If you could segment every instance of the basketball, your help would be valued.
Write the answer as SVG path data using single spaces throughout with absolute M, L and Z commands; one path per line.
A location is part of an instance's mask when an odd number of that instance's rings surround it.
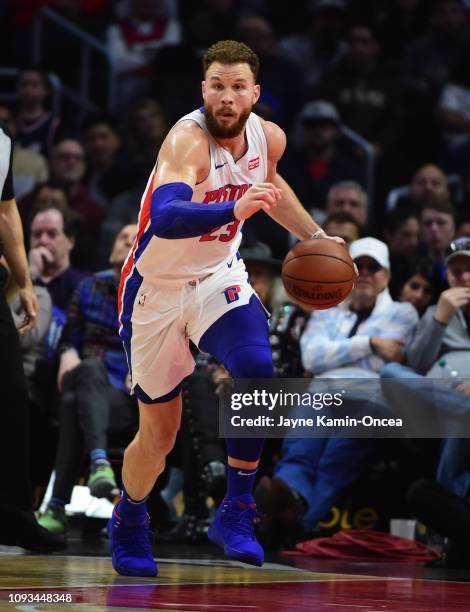
M 282 281 L 290 299 L 302 307 L 309 310 L 321 310 L 335 306 L 344 300 L 353 288 L 356 278 L 356 273 L 354 264 L 345 246 L 334 241 L 322 238 L 315 238 L 297 243 L 285 257 L 282 267 Z

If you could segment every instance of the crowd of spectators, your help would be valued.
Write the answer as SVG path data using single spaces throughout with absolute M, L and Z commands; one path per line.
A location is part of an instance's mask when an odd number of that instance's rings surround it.
M 62 534 L 67 528 L 63 509 L 76 479 L 87 472 L 91 491 L 109 497 L 119 483 L 106 454 L 106 435 L 113 410 L 122 412 L 123 429 L 132 428 L 131 407 L 122 397 L 128 383 L 120 370 L 123 360 L 115 320 L 107 316 L 116 302 L 116 273 L 135 230 L 141 197 L 162 141 L 176 119 L 200 105 L 201 56 L 214 41 L 230 37 L 248 43 L 260 57 L 261 96 L 254 110 L 264 118 L 278 123 L 288 134 L 288 147 L 277 169 L 329 234 L 343 236 L 359 268 L 359 280 L 349 302 L 334 309 L 309 315 L 287 301 L 279 283 L 279 264 L 295 239 L 261 211 L 245 224 L 245 259 L 254 284 L 272 314 L 271 337 L 278 376 L 323 376 L 339 369 L 343 376 L 376 376 L 394 362 L 410 366 L 420 375 L 444 376 L 470 362 L 470 83 L 467 63 L 470 52 L 470 8 L 465 0 L 314 0 L 292 4 L 287 14 L 276 2 L 239 0 L 132 0 L 88 2 L 84 0 L 26 0 L 1 4 L 0 33 L 13 29 L 15 36 L 0 35 L 3 62 L 19 68 L 15 92 L 0 89 L 0 119 L 14 138 L 13 165 L 16 195 L 25 233 L 31 273 L 41 304 L 38 329 L 22 341 L 34 429 L 33 444 L 36 457 L 45 435 L 58 442 L 55 490 L 41 524 Z M 291 514 L 309 533 L 358 476 L 360 464 L 373 455 L 372 446 L 351 441 L 290 441 L 268 447 L 269 460 L 257 494 L 273 513 L 272 499 L 287 501 L 296 511 Z M 198 355 L 196 374 L 185 383 L 185 426 L 169 467 L 182 469 L 186 507 L 183 520 L 168 537 L 197 541 L 207 521 L 206 495 L 218 497 L 223 479 L 223 449 L 207 416 L 207 406 L 215 400 L 224 371 L 208 356 Z M 119 74 L 118 109 L 111 115 L 105 105 L 83 116 L 70 100 L 63 99 L 60 116 L 53 110 L 50 71 L 66 84 L 77 76 L 73 56 L 56 52 L 65 43 L 59 32 L 47 39 L 42 67 L 31 65 L 33 23 L 38 9 L 47 6 L 107 45 Z M 439 482 L 458 497 L 468 498 L 466 444 L 443 445 L 444 458 L 452 454 L 453 479 L 466 485 L 452 489 L 440 463 Z M 55 462 L 52 455 L 33 466 L 36 484 L 44 484 Z M 92 380 L 94 419 L 83 408 L 83 379 Z M 445 354 L 452 367 L 445 369 L 437 365 Z M 470 391 L 465 383 L 454 391 L 466 396 Z M 423 345 L 423 337 L 433 344 L 432 355 Z M 451 244 L 461 255 L 449 259 Z M 89 467 L 80 461 L 86 451 Z

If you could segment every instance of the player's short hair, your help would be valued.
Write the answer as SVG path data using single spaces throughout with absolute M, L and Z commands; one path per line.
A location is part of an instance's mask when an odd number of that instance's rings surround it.
M 231 40 L 224 40 L 216 43 L 207 49 L 203 57 L 203 72 L 205 77 L 207 70 L 212 63 L 217 62 L 225 64 L 247 63 L 253 73 L 255 82 L 257 81 L 259 70 L 259 59 L 252 49 L 242 42 Z

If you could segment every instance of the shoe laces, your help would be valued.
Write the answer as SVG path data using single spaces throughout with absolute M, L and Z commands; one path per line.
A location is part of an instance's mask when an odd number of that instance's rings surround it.
M 255 527 L 260 521 L 261 515 L 257 510 L 256 504 L 246 504 L 239 501 L 229 501 L 231 500 L 223 502 L 221 511 L 222 519 L 224 526 L 235 530 L 240 533 L 244 534 L 252 539 L 255 539 Z
M 118 537 L 116 543 L 116 547 L 120 553 L 127 555 L 131 554 L 138 557 L 144 557 L 153 556 L 151 544 L 151 539 L 152 533 L 149 528 L 149 519 L 147 515 L 144 521 L 138 522 L 128 522 L 118 518 L 114 528 L 118 533 Z

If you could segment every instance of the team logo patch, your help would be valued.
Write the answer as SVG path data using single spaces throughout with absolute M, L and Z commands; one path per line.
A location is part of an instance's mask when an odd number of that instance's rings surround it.
M 139 296 L 138 303 L 140 306 L 144 306 L 146 299 L 146 294 L 142 294 Z
M 241 291 L 241 287 L 238 285 L 234 285 L 227 287 L 224 291 L 225 299 L 226 297 L 227 304 L 229 304 L 235 301 L 239 300 L 239 292 Z
M 258 167 L 259 167 L 260 163 L 259 156 L 257 157 L 252 159 L 248 161 L 248 170 L 250 170 L 250 171 Z

